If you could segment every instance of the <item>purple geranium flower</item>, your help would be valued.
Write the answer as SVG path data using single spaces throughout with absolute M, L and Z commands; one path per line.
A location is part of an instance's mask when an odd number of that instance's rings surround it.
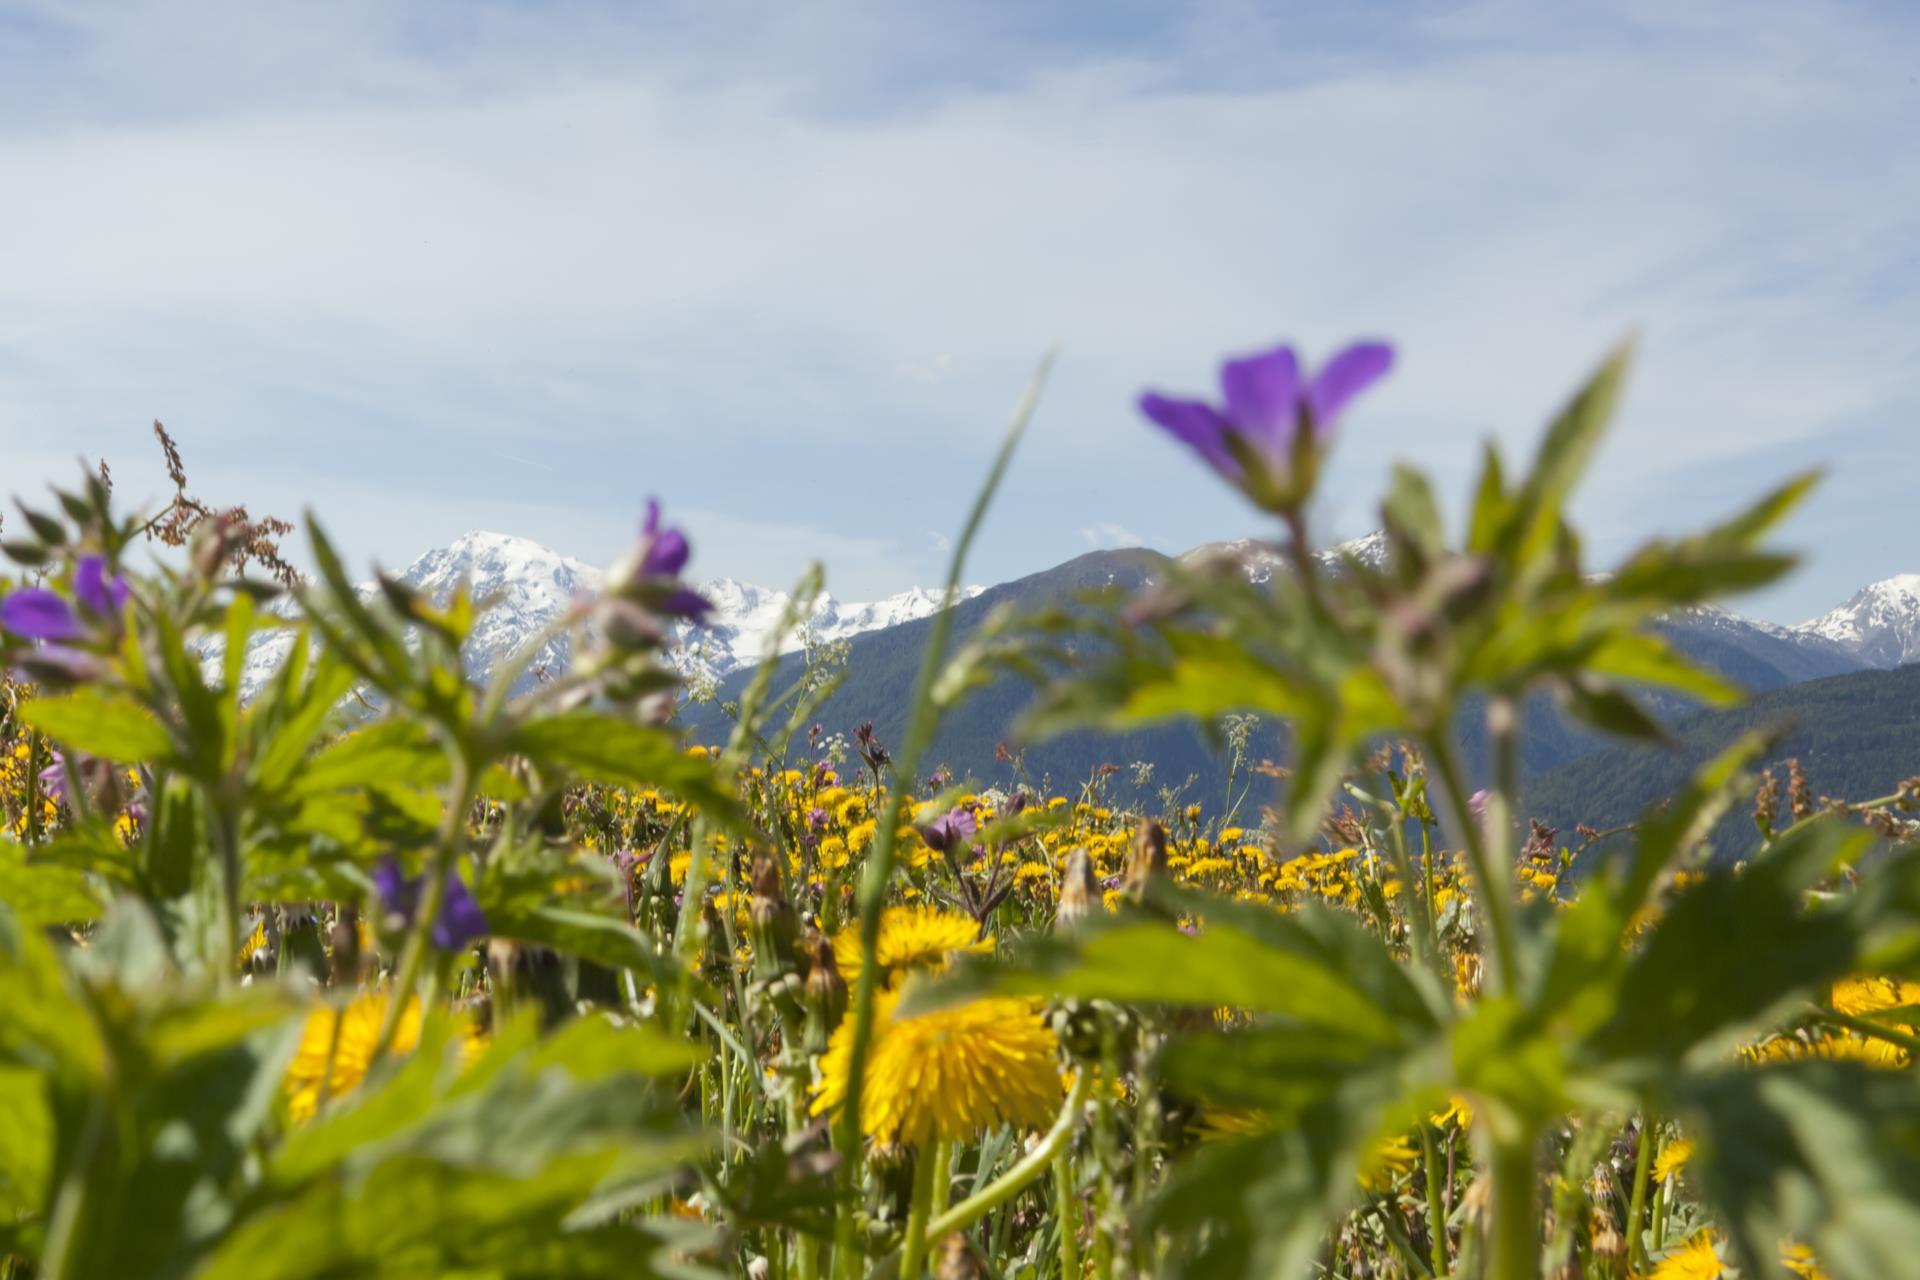
M 10 592 L 0 604 L 0 627 L 23 637 L 57 642 L 75 639 L 81 635 L 82 627 L 74 610 L 66 599 L 53 591 L 41 588 L 34 588 Z
M 458 950 L 490 932 L 488 921 L 457 870 L 451 870 L 448 876 L 441 909 L 432 926 L 430 936 L 435 946 L 445 950 Z M 376 868 L 373 876 L 375 887 L 387 911 L 400 916 L 406 925 L 411 925 L 417 913 L 425 876 L 406 877 L 396 858 L 388 857 Z
M 973 814 L 967 808 L 956 808 L 936 819 L 922 830 L 922 835 L 928 846 L 938 852 L 944 853 L 970 839 L 978 828 Z
M 487 935 L 490 924 L 458 872 L 449 872 L 443 904 L 431 932 L 433 943 L 443 950 L 458 950 Z
M 1143 414 L 1195 450 L 1227 480 L 1257 496 L 1285 493 L 1297 448 L 1325 444 L 1341 411 L 1362 391 L 1388 372 L 1394 360 L 1393 348 L 1383 343 L 1360 341 L 1334 356 L 1310 381 L 1303 381 L 1295 351 L 1285 345 L 1261 354 L 1226 361 L 1220 369 L 1224 406 L 1148 393 L 1138 401 Z

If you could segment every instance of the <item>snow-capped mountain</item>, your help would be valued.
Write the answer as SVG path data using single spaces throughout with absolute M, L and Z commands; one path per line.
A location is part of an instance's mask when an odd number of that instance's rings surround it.
M 1284 570 L 1289 562 L 1287 552 L 1280 544 L 1247 538 L 1203 544 L 1183 554 L 1180 559 L 1184 564 L 1195 565 L 1205 561 L 1239 561 L 1245 566 L 1249 580 L 1255 583 L 1267 583 L 1276 570 Z M 1361 536 L 1315 553 L 1318 562 L 1333 570 L 1349 559 L 1371 567 L 1378 567 L 1385 563 L 1389 545 L 1384 530 Z
M 1870 666 L 1888 668 L 1920 660 L 1920 574 L 1900 574 L 1866 586 L 1838 608 L 1800 625 L 1795 631 L 1829 641 Z
M 444 603 L 458 583 L 467 581 L 477 601 L 495 601 L 478 619 L 467 650 L 472 671 L 488 673 L 560 618 L 575 600 L 599 593 L 603 571 L 523 538 L 476 530 L 419 557 L 397 577 L 437 603 Z M 669 660 L 688 677 L 718 677 L 761 660 L 792 600 L 787 592 L 723 578 L 691 584 L 716 606 L 704 626 L 676 625 Z M 831 641 L 931 615 L 939 608 L 942 592 L 916 587 L 875 602 L 843 602 L 823 593 L 803 629 L 818 641 Z M 293 640 L 288 632 L 262 634 L 249 649 L 242 679 L 243 694 L 250 695 L 279 668 Z M 569 638 L 563 633 L 546 641 L 532 660 L 535 668 L 564 671 L 572 657 Z M 796 630 L 781 638 L 781 653 L 802 648 L 807 637 Z M 971 585 L 957 592 L 961 601 L 979 594 L 983 588 Z M 369 583 L 359 589 L 364 600 L 376 598 L 379 588 Z M 209 665 L 219 662 L 217 647 L 209 649 Z

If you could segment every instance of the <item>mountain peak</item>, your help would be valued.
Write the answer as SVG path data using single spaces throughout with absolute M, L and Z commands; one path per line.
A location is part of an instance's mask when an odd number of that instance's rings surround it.
M 1898 574 L 1867 585 L 1836 609 L 1802 624 L 1795 630 L 1833 642 L 1873 666 L 1892 667 L 1920 659 L 1920 573 Z

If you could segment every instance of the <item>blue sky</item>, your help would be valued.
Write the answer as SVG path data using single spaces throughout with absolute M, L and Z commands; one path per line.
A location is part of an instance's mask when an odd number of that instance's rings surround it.
M 843 0 L 825 4 L 329 3 L 0 2 L 0 479 L 16 491 L 71 474 L 75 454 L 109 457 L 128 496 L 158 498 L 164 484 L 146 424 L 166 420 L 204 493 L 290 514 L 313 504 L 358 560 L 399 564 L 474 527 L 518 533 L 592 561 L 616 556 L 654 493 L 695 539 L 694 572 L 782 584 L 818 555 L 837 595 L 858 599 L 930 582 L 1032 364 L 1057 342 L 1062 361 L 968 577 L 1002 581 L 1095 547 L 1139 542 L 1169 550 L 1262 530 L 1255 519 L 1131 409 L 1139 389 L 1208 390 L 1218 356 L 1292 338 L 1315 356 L 1361 334 L 1396 340 L 1400 367 L 1349 419 L 1317 525 L 1329 538 L 1367 532 L 1386 464 L 1411 456 L 1460 501 L 1481 438 L 1526 450 L 1551 409 L 1615 338 L 1637 332 L 1643 353 L 1623 416 L 1580 502 L 1597 552 L 1701 524 L 1792 469 L 1824 463 L 1827 484 L 1789 532 L 1810 566 L 1750 608 L 1789 622 L 1827 608 L 1869 579 L 1920 568 L 1911 448 L 1920 395 L 1920 5 L 1796 2 L 967 5 Z

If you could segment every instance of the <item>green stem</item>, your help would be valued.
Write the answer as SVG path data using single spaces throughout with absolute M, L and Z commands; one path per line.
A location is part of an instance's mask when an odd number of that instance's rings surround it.
M 1461 834 L 1488 928 L 1492 952 L 1491 987 L 1494 993 L 1514 990 L 1517 974 L 1516 921 L 1513 902 L 1510 862 L 1497 859 L 1487 845 L 1486 832 L 1498 826 L 1511 827 L 1511 800 L 1496 789 L 1487 799 L 1484 825 L 1472 820 L 1468 794 L 1450 742 L 1437 735 L 1426 742 L 1430 762 L 1442 784 L 1443 798 L 1449 803 L 1451 824 Z
M 1060 1235 L 1061 1280 L 1080 1280 L 1081 1272 L 1079 1249 L 1079 1221 L 1078 1202 L 1075 1192 L 1074 1164 L 1070 1145 L 1064 1144 L 1054 1160 L 1054 1175 L 1056 1186 L 1056 1213 Z
M 935 1161 L 933 1197 L 931 1211 L 936 1216 L 945 1212 L 949 1206 L 951 1183 L 951 1166 L 955 1143 L 948 1141 L 938 1141 L 934 1148 Z
M 1427 1221 L 1429 1231 L 1432 1272 L 1437 1277 L 1448 1277 L 1448 1234 L 1445 1209 L 1442 1201 L 1444 1173 L 1439 1161 L 1429 1125 L 1423 1123 L 1419 1127 L 1425 1172 Z
M 447 877 L 465 833 L 467 816 L 473 802 L 477 777 L 463 752 L 455 752 L 448 795 L 450 799 L 422 896 L 403 947 L 369 1068 L 383 1059 L 388 1052 L 428 950 L 430 930 L 443 904 Z
M 1081 1070 L 1054 1124 L 1038 1145 L 999 1178 L 958 1205 L 932 1219 L 927 1228 L 930 1238 L 938 1239 L 970 1227 L 995 1209 L 1008 1202 L 1045 1173 L 1071 1140 L 1090 1089 L 1092 1071 Z
M 852 1188 L 857 1178 L 864 1083 L 873 1030 L 877 950 L 881 912 L 894 868 L 896 835 L 907 792 L 918 775 L 919 757 L 930 743 L 939 718 L 932 690 L 953 626 L 953 609 L 945 607 L 935 614 L 917 674 L 906 739 L 895 765 L 887 802 L 858 891 L 858 902 L 862 963 L 848 1016 L 853 1018 L 845 1101 L 837 1130 L 837 1145 L 843 1157 L 843 1207 L 836 1228 L 836 1269 L 850 1275 L 853 1262 Z M 950 605 L 957 595 L 968 552 L 1035 407 L 1053 360 L 1050 353 L 1035 372 L 952 552 L 943 600 Z
M 1666 1221 L 1671 1179 L 1659 1183 L 1654 1192 L 1652 1212 L 1651 1243 L 1650 1256 L 1659 1254 L 1664 1248 Z
M 923 1149 L 917 1154 L 912 1199 L 905 1228 L 900 1275 L 903 1280 L 918 1280 L 925 1268 L 928 1227 L 935 1187 L 950 1146 L 945 1139 L 935 1139 L 931 1147 Z
M 1645 1269 L 1648 1259 L 1643 1233 L 1646 1203 L 1657 1122 L 1649 1109 L 1642 1115 L 1627 1222 L 1628 1259 L 1636 1268 Z
M 1492 1218 L 1490 1224 L 1491 1280 L 1538 1280 L 1540 1255 L 1535 1146 L 1531 1133 L 1521 1140 L 1495 1141 L 1491 1158 L 1492 1190 Z
M 1815 1011 L 1819 1018 L 1841 1028 L 1900 1047 L 1916 1060 L 1920 1060 L 1920 1038 L 1896 1027 L 1832 1009 L 1817 1007 Z

